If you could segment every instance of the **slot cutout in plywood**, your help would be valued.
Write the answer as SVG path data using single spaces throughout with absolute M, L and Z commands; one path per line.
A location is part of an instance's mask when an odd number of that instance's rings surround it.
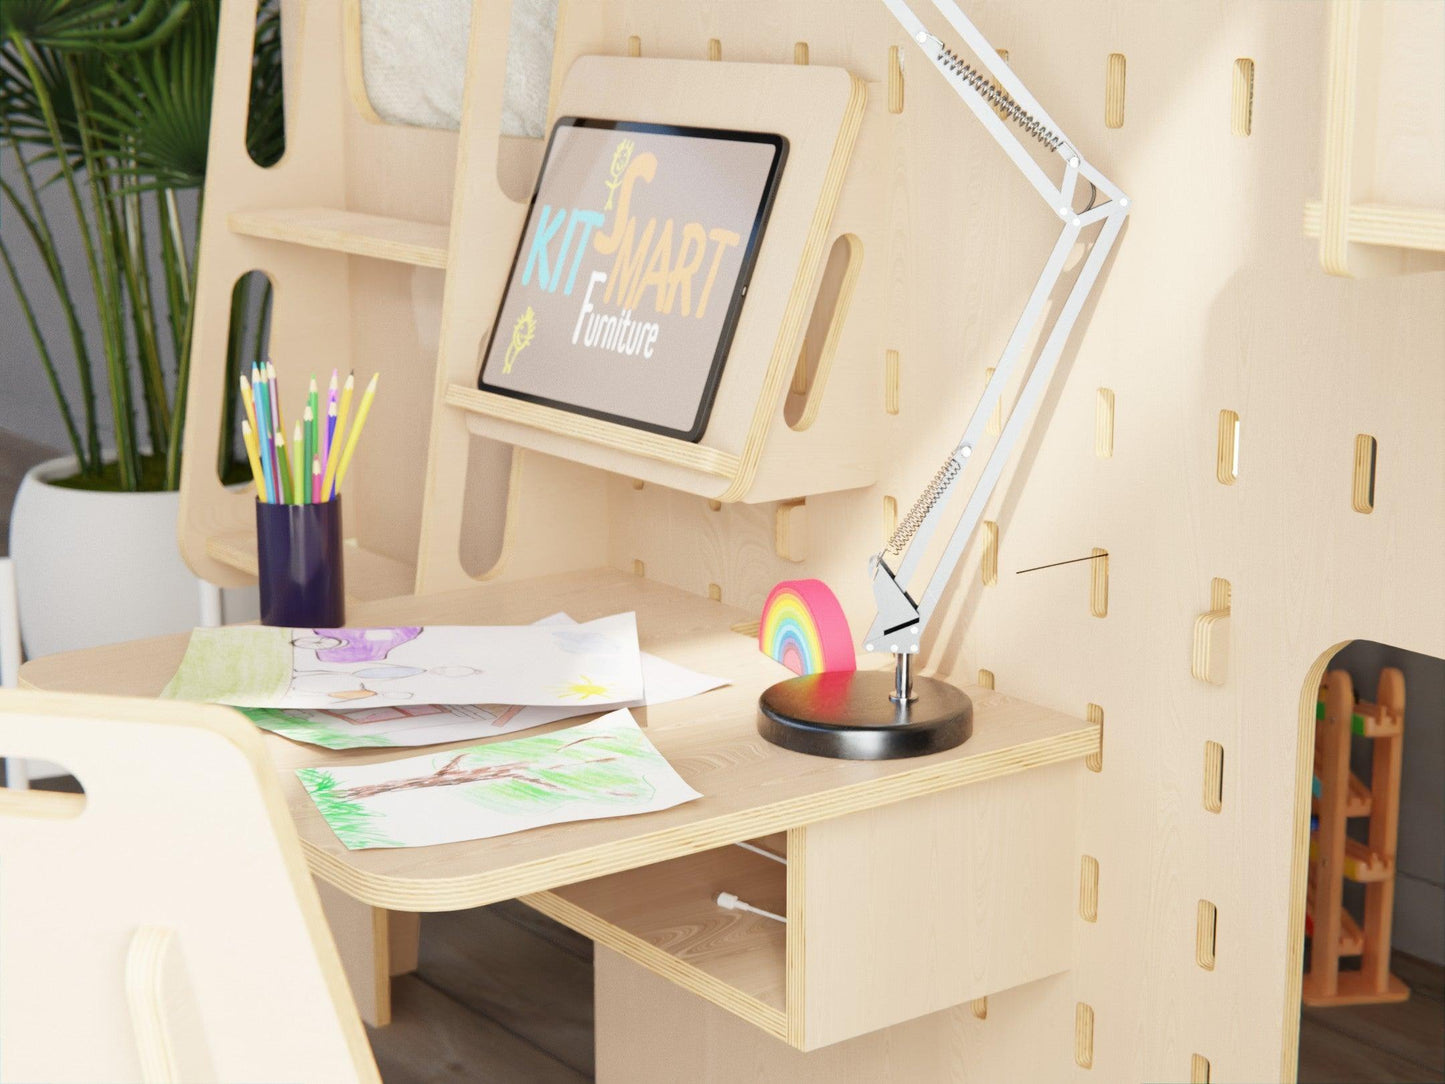
M 885 412 L 890 415 L 898 415 L 900 407 L 900 356 L 898 351 L 890 349 L 885 352 L 884 383 L 884 404 Z
M 1093 1067 L 1094 1012 L 1091 1006 L 1079 1001 L 1076 1005 L 1074 1055 L 1076 1064 L 1082 1068 L 1089 1069 Z
M 824 268 L 819 290 L 805 332 L 788 398 L 785 404 L 785 419 L 791 428 L 799 431 L 806 430 L 816 419 L 862 263 L 862 243 L 856 235 L 848 233 L 835 240 Z
M 1191 1069 L 1190 1078 L 1191 1084 L 1210 1084 L 1210 1061 L 1200 1054 L 1196 1053 L 1191 1056 Z
M 1222 812 L 1223 766 L 1224 750 L 1220 742 L 1206 741 L 1204 747 L 1204 758 L 1202 803 L 1205 810 L 1214 813 Z
M 809 44 L 805 41 L 799 41 L 794 44 L 793 59 L 794 63 L 800 65 L 806 65 L 810 63 L 810 51 Z
M 970 1004 L 970 1008 L 973 1016 L 980 1020 L 986 1020 L 988 1016 L 988 999 L 987 996 L 975 999 Z
M 238 277 L 232 289 L 227 345 L 227 364 L 226 387 L 235 387 L 245 368 L 249 380 L 248 360 L 269 358 L 274 291 L 272 280 L 263 271 L 253 270 Z M 235 481 L 228 474 L 235 466 L 246 463 L 246 453 L 242 444 L 241 423 L 246 414 L 238 397 L 223 397 L 217 464 L 218 476 L 223 484 Z
M 1367 434 L 1357 434 L 1355 440 L 1353 473 L 1352 478 L 1352 506 L 1355 511 L 1364 514 L 1369 514 L 1373 511 L 1375 502 L 1375 486 L 1377 455 L 1378 448 L 1376 438 Z
M 1210 609 L 1196 618 L 1194 629 L 1191 663 L 1191 673 L 1199 680 L 1216 685 L 1223 685 L 1227 679 L 1232 605 L 1232 589 L 1229 580 L 1216 577 L 1211 580 Z
M 1196 927 L 1196 943 L 1195 958 L 1199 967 L 1208 971 L 1214 970 L 1216 958 L 1217 908 L 1211 901 L 1200 899 L 1197 906 Z
M 977 673 L 977 684 L 983 688 L 990 690 L 995 690 L 995 675 L 991 670 L 985 669 L 979 669 Z
M 1098 907 L 1099 863 L 1095 857 L 1084 854 L 1081 859 L 1078 910 L 1080 917 L 1087 922 L 1093 923 L 1097 921 Z
M 1231 102 L 1231 133 L 1240 136 L 1251 135 L 1254 89 L 1255 65 L 1252 58 L 1238 58 L 1234 61 Z
M 898 511 L 897 498 L 886 494 L 883 498 L 882 521 L 882 530 L 883 540 L 885 545 L 897 529 L 898 521 Z
M 722 58 L 722 50 L 720 40 L 716 38 L 710 38 L 707 43 L 707 59 L 710 61 L 720 61 Z
M 1091 570 L 1090 595 L 1090 614 L 1098 618 L 1106 617 L 1108 612 L 1109 571 L 1109 558 L 1107 550 L 1094 546 L 1092 553 L 1095 559 L 1089 562 Z
M 902 62 L 898 45 L 889 46 L 887 67 L 888 76 L 887 108 L 890 113 L 897 114 L 902 112 L 904 107 L 904 80 Z
M 1001 434 L 1002 426 L 1002 396 L 995 402 L 985 426 L 985 435 L 997 436 Z M 990 367 L 985 370 L 985 386 L 991 381 L 995 372 L 995 367 Z
M 635 35 L 630 35 L 627 40 L 627 56 L 632 57 L 641 57 L 641 41 L 639 36 Z
M 1240 417 L 1236 411 L 1225 409 L 1219 412 L 1217 431 L 1216 479 L 1222 484 L 1233 485 L 1238 479 L 1240 447 Z
M 986 520 L 982 522 L 984 545 L 980 568 L 983 586 L 996 586 L 998 582 L 999 550 L 999 528 L 996 522 Z
M 1095 419 L 1095 441 L 1094 452 L 1097 457 L 1103 459 L 1112 458 L 1114 445 L 1115 392 L 1111 389 L 1101 387 L 1097 389 Z
M 1092 702 L 1087 704 L 1085 716 L 1087 720 L 1099 724 L 1099 746 L 1097 751 L 1088 755 L 1085 760 L 1086 768 L 1096 773 L 1102 771 L 1103 761 L 1104 712 L 1101 706 Z
M 645 563 L 639 559 L 634 559 L 632 569 L 635 576 L 640 577 L 645 577 L 646 571 Z
M 1126 59 L 1123 53 L 1110 53 L 1107 58 L 1106 71 L 1104 120 L 1105 126 L 1112 129 L 1122 128 L 1124 122 L 1126 79 Z
M 775 552 L 779 557 L 792 562 L 801 562 L 807 558 L 808 524 L 808 514 L 806 502 L 802 500 L 779 503 L 775 513 Z
M 722 589 L 720 585 L 716 583 L 709 583 L 707 587 L 707 594 L 709 599 L 716 602 L 722 602 Z

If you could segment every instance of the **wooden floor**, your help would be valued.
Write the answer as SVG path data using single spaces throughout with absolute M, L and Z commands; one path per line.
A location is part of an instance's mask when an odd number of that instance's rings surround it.
M 1392 960 L 1392 971 L 1411 988 L 1411 997 L 1405 1003 L 1332 1009 L 1306 1008 L 1302 1015 L 1299 1084 L 1416 1084 L 1445 1081 L 1445 968 L 1396 952 Z
M 370 1032 L 374 1053 L 386 1084 L 433 1084 L 493 1080 L 510 1084 L 576 1084 L 593 1078 L 592 942 L 514 901 L 475 910 L 423 915 L 418 973 L 393 980 L 393 1024 Z
M 491 1080 L 515 1084 L 575 1084 L 593 1079 L 592 943 L 520 904 L 512 901 L 477 910 L 424 915 L 418 972 L 394 980 L 392 1025 L 370 1031 L 375 1057 L 387 1084 L 444 1084 Z M 1394 971 L 1412 987 L 1412 999 L 1401 1005 L 1305 1011 L 1301 1029 L 1300 1084 L 1373 1084 L 1379 1082 L 1445 1082 L 1445 969 L 1397 954 Z M 53 453 L 0 430 L 0 556 L 7 551 L 9 506 L 25 468 Z M 57 779 L 42 784 L 51 789 L 72 789 L 74 781 Z

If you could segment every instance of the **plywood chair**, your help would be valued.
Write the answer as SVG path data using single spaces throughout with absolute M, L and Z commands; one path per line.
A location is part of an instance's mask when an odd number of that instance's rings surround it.
M 84 795 L 0 790 L 0 946 L 0 1080 L 62 1080 L 380 1082 L 378 1072 L 260 736 L 229 709 L 159 701 L 7 692 L 0 693 L 0 754 L 41 758 L 63 764 L 82 782 Z

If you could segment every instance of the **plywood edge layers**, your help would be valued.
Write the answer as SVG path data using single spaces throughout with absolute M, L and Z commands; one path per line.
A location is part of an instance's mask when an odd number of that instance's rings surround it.
M 623 871 L 896 802 L 1068 760 L 1082 759 L 1098 750 L 1099 726 L 1080 721 L 1078 729 L 975 756 L 925 765 L 911 771 L 841 787 L 823 794 L 810 794 L 634 838 L 621 845 L 615 842 L 481 873 L 424 881 L 359 870 L 345 859 L 304 838 L 300 841 L 315 874 L 363 902 L 390 909 L 425 912 L 475 907 Z

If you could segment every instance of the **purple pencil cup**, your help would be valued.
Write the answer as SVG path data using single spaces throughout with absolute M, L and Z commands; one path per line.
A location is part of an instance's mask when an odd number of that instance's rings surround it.
M 299 505 L 256 502 L 258 576 L 262 624 L 270 626 L 336 628 L 345 625 L 342 520 L 339 497 L 325 503 Z

